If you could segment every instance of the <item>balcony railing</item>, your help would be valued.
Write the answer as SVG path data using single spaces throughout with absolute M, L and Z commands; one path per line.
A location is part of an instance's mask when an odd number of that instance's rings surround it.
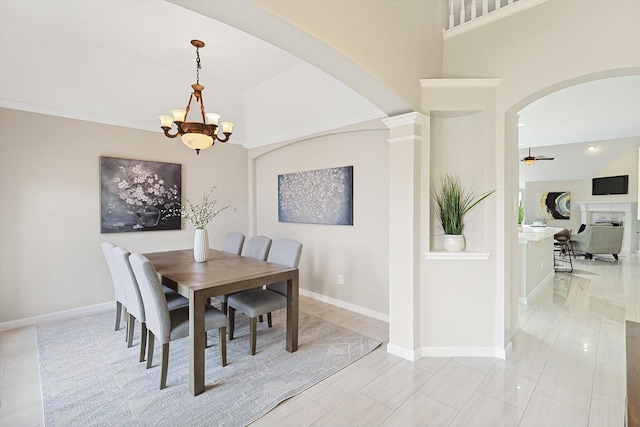
M 505 17 L 536 5 L 543 3 L 548 0 L 449 0 L 449 6 L 448 27 L 444 31 L 445 39 L 452 36 Z

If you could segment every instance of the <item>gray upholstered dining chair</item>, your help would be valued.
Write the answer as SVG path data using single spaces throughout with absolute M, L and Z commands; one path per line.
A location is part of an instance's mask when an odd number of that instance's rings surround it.
M 116 302 L 116 310 L 115 331 L 120 330 L 120 322 L 123 309 L 124 307 L 125 319 L 126 319 L 127 314 L 126 295 L 123 287 L 121 283 L 120 277 L 113 261 L 112 249 L 116 247 L 116 245 L 110 242 L 101 242 L 101 249 L 106 260 L 109 269 L 113 284 Z
M 165 296 L 155 266 L 145 256 L 138 254 L 132 254 L 129 259 L 133 271 L 139 287 L 144 307 L 148 333 L 147 354 L 147 369 L 152 366 L 154 343 L 156 337 L 162 345 L 162 353 L 160 389 L 166 388 L 169 351 L 169 342 L 189 336 L 189 307 L 184 307 L 169 311 Z M 204 319 L 205 331 L 218 328 L 219 337 L 219 350 L 221 365 L 226 367 L 226 333 L 227 317 L 221 312 L 208 304 L 205 306 Z
M 249 239 L 245 247 L 243 256 L 260 260 L 264 262 L 267 258 L 271 247 L 272 241 L 269 237 L 258 235 L 259 236 L 254 236 Z M 227 314 L 227 302 L 230 294 L 215 296 L 221 303 L 221 308 L 223 313 Z
M 271 328 L 271 312 L 287 307 L 287 282 L 279 282 L 265 286 L 267 289 L 259 288 L 233 294 L 228 297 L 229 340 L 233 339 L 234 331 L 235 311 L 239 311 L 250 317 L 250 352 L 253 356 L 256 351 L 257 317 L 267 313 L 269 325 Z M 281 239 L 273 242 L 267 261 L 291 267 L 298 267 L 303 244 L 289 239 Z
M 260 235 L 258 235 L 250 238 L 246 246 L 244 251 L 243 256 L 264 261 L 267 259 L 272 244 L 272 240 L 268 237 Z
M 121 282 L 125 291 L 126 297 L 128 303 L 127 332 L 127 347 L 132 347 L 135 324 L 136 319 L 141 323 L 141 336 L 139 362 L 143 361 L 146 348 L 146 343 L 147 333 L 145 311 L 138 283 L 131 267 L 129 259 L 130 255 L 129 251 L 121 247 L 116 246 L 112 250 L 113 261 Z M 188 307 L 189 303 L 188 299 L 180 295 L 176 292 L 163 286 L 163 290 L 169 311 L 184 307 Z
M 245 236 L 241 233 L 237 232 L 230 232 L 226 237 L 222 249 L 224 252 L 231 253 L 236 255 L 240 255 L 242 251 L 243 245 L 245 240 Z

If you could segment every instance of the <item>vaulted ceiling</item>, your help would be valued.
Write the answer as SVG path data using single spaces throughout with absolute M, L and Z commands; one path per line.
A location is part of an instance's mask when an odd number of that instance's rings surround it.
M 595 141 L 601 141 L 640 136 L 640 74 L 600 79 L 578 84 L 552 93 L 532 103 L 519 112 L 519 134 L 521 147 L 537 147 Z
M 0 4 L 0 106 L 46 114 L 160 132 L 158 114 L 168 114 L 171 108 L 185 108 L 196 76 L 196 53 L 189 40 L 200 39 L 207 45 L 200 51 L 201 60 L 200 83 L 205 86 L 203 97 L 207 112 L 218 112 L 224 120 L 237 122 L 232 142 L 254 147 L 386 115 L 377 106 L 344 84 L 315 67 L 271 44 L 216 20 L 163 0 L 128 1 L 2 0 Z
M 159 132 L 158 114 L 168 114 L 170 108 L 185 108 L 195 77 L 195 50 L 190 44 L 190 39 L 200 39 L 207 44 L 200 52 L 202 63 L 199 82 L 206 87 L 203 95 L 207 112 L 219 112 L 224 119 L 237 122 L 232 141 L 250 148 L 282 141 L 396 113 L 406 107 L 383 83 L 371 80 L 352 64 L 350 85 L 346 84 L 322 70 L 322 64 L 313 65 L 261 39 L 212 18 L 217 8 L 251 4 L 243 0 L 196 2 L 185 0 L 151 0 L 137 1 L 1 0 L 0 5 L 0 106 L 34 112 Z M 589 82 L 558 91 L 534 102 L 520 112 L 522 148 L 636 136 L 640 135 L 640 76 L 627 76 Z M 332 56 L 347 68 L 348 59 Z M 241 9 L 236 9 L 236 19 L 242 19 Z M 324 56 L 324 64 L 331 63 L 331 56 Z M 261 24 L 254 18 L 249 27 Z M 276 31 L 268 27 L 261 34 Z M 297 44 L 289 39 L 289 47 Z

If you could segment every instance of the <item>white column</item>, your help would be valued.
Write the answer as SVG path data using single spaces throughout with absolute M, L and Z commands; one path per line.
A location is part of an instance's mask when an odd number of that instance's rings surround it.
M 430 174 L 421 173 L 422 164 L 420 153 L 424 137 L 428 145 L 429 132 L 429 117 L 419 113 L 410 113 L 382 120 L 390 130 L 390 178 L 389 283 L 389 343 L 387 347 L 388 352 L 412 361 L 419 359 L 420 315 L 420 225 L 421 185 L 430 185 L 421 178 Z

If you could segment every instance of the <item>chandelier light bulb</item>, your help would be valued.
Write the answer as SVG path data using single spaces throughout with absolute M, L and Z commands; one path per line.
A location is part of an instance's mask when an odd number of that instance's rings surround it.
M 166 127 L 171 128 L 171 127 L 173 124 L 174 120 L 172 116 L 166 115 L 160 115 L 159 118 L 161 122 L 161 127 Z
M 170 111 L 172 115 L 175 122 L 184 122 L 185 120 L 186 114 L 187 114 L 185 110 L 179 109 L 172 109 Z
M 222 132 L 226 134 L 229 133 L 230 135 L 233 131 L 233 128 L 235 124 L 232 122 L 227 122 L 225 121 L 221 123 L 222 127 Z
M 206 113 L 206 120 L 207 124 L 218 125 L 220 117 L 222 117 L 218 114 L 214 113 Z

